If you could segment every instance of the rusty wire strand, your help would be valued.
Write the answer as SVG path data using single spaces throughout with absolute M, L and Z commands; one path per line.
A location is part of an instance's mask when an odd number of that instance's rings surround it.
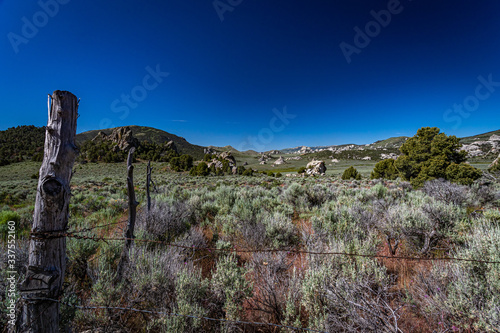
M 121 307 L 99 306 L 81 306 L 67 303 L 56 299 L 40 297 L 34 297 L 28 298 L 24 297 L 22 298 L 28 301 L 49 301 L 54 302 L 75 308 L 83 310 L 99 310 L 103 309 L 110 310 L 116 310 L 131 311 L 135 312 L 144 313 L 164 315 L 170 315 L 189 318 L 197 319 L 201 319 L 211 321 L 232 323 L 239 324 L 251 325 L 266 326 L 271 326 L 281 328 L 286 328 L 291 329 L 297 331 L 306 331 L 313 332 L 326 333 L 327 332 L 308 328 L 298 327 L 262 322 L 256 322 L 233 320 L 190 315 L 180 314 L 172 312 L 168 312 L 160 311 L 149 309 L 140 309 L 129 307 Z
M 491 261 L 475 259 L 459 258 L 453 257 L 433 258 L 398 256 L 364 254 L 341 252 L 327 252 L 311 251 L 291 249 L 239 249 L 235 248 L 229 249 L 222 249 L 207 247 L 193 247 L 175 244 L 163 241 L 144 239 L 120 237 L 106 237 L 78 235 L 68 232 L 67 233 L 53 234 L 49 233 L 40 239 L 66 237 L 84 240 L 103 241 L 121 241 L 130 240 L 138 242 L 161 244 L 167 246 L 188 249 L 195 251 L 234 252 L 235 253 L 253 253 L 266 252 L 270 253 L 285 252 L 292 254 L 326 255 L 334 255 L 356 257 L 403 260 L 424 261 L 452 261 L 473 262 L 489 264 L 500 264 L 500 261 Z M 44 233 L 37 232 L 31 235 L 33 239 L 38 239 L 37 235 L 43 235 Z

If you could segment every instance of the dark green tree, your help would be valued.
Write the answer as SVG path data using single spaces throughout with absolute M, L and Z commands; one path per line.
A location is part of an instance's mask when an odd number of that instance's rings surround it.
M 468 183 L 477 179 L 481 176 L 481 171 L 472 167 L 463 167 L 467 154 L 465 151 L 460 150 L 461 146 L 459 139 L 455 136 L 448 136 L 440 131 L 437 127 L 425 127 L 418 130 L 416 135 L 409 139 L 401 146 L 400 150 L 403 155 L 399 157 L 394 163 L 395 169 L 404 180 L 410 181 L 414 187 L 421 187 L 426 181 L 438 178 L 447 179 L 451 181 Z M 452 167 L 448 169 L 451 165 L 457 165 Z
M 342 179 L 345 180 L 353 179 L 360 180 L 361 178 L 361 174 L 352 166 L 351 166 L 345 170 L 342 176 Z
M 184 154 L 180 156 L 180 163 L 181 169 L 185 171 L 189 171 L 192 168 L 193 164 L 193 157 L 189 156 L 191 155 Z
M 171 158 L 169 164 L 170 164 L 170 168 L 174 171 L 178 172 L 182 170 L 181 165 L 181 161 L 180 157 L 173 157 L 175 158 Z
M 213 159 L 217 157 L 217 155 L 213 154 L 206 154 L 205 153 L 204 158 L 203 160 L 207 162 L 209 162 Z
M 249 168 L 245 170 L 242 175 L 245 176 L 253 176 L 253 169 Z
M 395 160 L 393 159 L 387 159 L 379 161 L 375 166 L 374 169 L 371 173 L 370 179 L 375 179 L 381 179 L 380 178 L 392 180 L 396 179 L 398 177 L 398 173 L 395 168 L 394 165 Z
M 210 171 L 207 164 L 203 161 L 199 163 L 196 168 L 196 174 L 199 176 L 208 176 L 210 172 Z
M 246 170 L 245 170 L 244 166 L 238 166 L 237 169 L 237 174 L 239 175 L 243 175 Z

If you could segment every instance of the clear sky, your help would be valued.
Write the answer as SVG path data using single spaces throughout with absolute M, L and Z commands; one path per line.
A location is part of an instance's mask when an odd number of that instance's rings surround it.
M 385 1 L 337 0 L 216 0 L 122 0 L 118 1 L 48 0 L 34 1 L 0 0 L 0 107 L 2 114 L 0 129 L 26 124 L 45 125 L 47 120 L 47 95 L 57 89 L 70 91 L 81 99 L 78 131 L 129 125 L 152 126 L 184 137 L 192 143 L 202 145 L 231 145 L 237 148 L 263 150 L 304 145 L 312 146 L 348 143 L 369 143 L 392 136 L 413 135 L 421 126 L 438 126 L 447 134 L 465 136 L 500 129 L 500 2 L 495 0 L 474 1 L 396 0 Z

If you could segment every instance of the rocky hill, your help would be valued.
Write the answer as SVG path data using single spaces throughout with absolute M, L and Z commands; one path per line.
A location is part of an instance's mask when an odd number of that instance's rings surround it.
M 462 149 L 468 152 L 468 156 L 471 158 L 482 158 L 486 157 L 497 156 L 500 152 L 500 135 L 494 134 L 489 135 L 491 136 L 478 136 L 471 140 L 472 139 L 467 138 L 460 142 L 471 142 L 469 143 L 463 144 Z
M 128 126 L 132 132 L 132 136 L 140 142 L 147 141 L 151 143 L 156 143 L 161 145 L 172 140 L 179 154 L 187 154 L 192 156 L 196 159 L 202 159 L 204 155 L 203 151 L 205 147 L 191 144 L 185 139 L 176 135 L 155 128 L 140 126 Z M 113 133 L 114 127 L 109 129 L 99 130 L 94 130 L 81 133 L 76 135 L 76 141 L 77 145 L 81 145 L 85 141 L 94 139 L 100 132 L 108 136 Z

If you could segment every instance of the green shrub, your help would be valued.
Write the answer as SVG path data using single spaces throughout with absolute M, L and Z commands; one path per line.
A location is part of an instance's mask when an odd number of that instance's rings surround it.
M 347 168 L 342 175 L 342 179 L 345 180 L 353 179 L 358 180 L 362 179 L 361 178 L 361 174 L 352 166 L 348 168 Z
M 446 175 L 447 179 L 453 182 L 458 183 L 464 185 L 470 185 L 476 180 L 482 176 L 482 172 L 478 169 L 468 164 L 463 163 L 459 164 L 453 163 L 446 168 Z
M 68 239 L 68 256 L 69 260 L 68 269 L 68 273 L 69 277 L 73 279 L 80 284 L 79 287 L 85 287 L 81 285 L 90 279 L 87 278 L 88 266 L 88 262 L 91 256 L 92 256 L 96 253 L 98 249 L 98 245 L 96 242 L 89 240 L 84 240 Z
M 243 302 L 252 295 L 252 286 L 245 278 L 246 270 L 243 268 L 238 266 L 236 256 L 232 254 L 224 256 L 217 261 L 216 265 L 216 269 L 212 276 L 212 285 L 215 293 L 224 305 L 225 313 L 225 318 L 232 320 L 239 320 L 241 317 L 243 309 Z
M 237 174 L 239 175 L 243 175 L 246 170 L 245 170 L 244 166 L 238 166 L 237 169 Z
M 412 296 L 416 303 L 422 308 L 422 312 L 426 313 L 430 320 L 441 321 L 444 327 L 456 326 L 455 331 L 498 332 L 499 323 L 498 310 L 498 295 L 500 288 L 500 265 L 477 262 L 435 262 L 431 273 L 419 277 Z M 488 221 L 478 221 L 479 223 L 468 233 L 465 246 L 459 247 L 453 256 L 469 259 L 491 261 L 500 261 L 498 246 L 500 242 L 500 226 L 491 225 Z
M 9 229 L 8 221 L 14 221 L 15 223 L 15 227 L 16 235 L 17 235 L 21 232 L 19 224 L 21 218 L 19 214 L 16 212 L 8 210 L 3 210 L 5 211 L 0 211 L 0 233 L 3 239 L 6 239 Z
M 297 183 L 291 183 L 285 190 L 282 194 L 282 198 L 284 202 L 289 204 L 296 209 L 305 208 L 307 205 L 305 201 L 305 196 L 304 198 L 305 191 L 304 187 Z
M 210 170 L 208 167 L 207 163 L 206 163 L 203 161 L 196 166 L 196 168 L 191 168 L 190 174 L 194 176 L 207 176 L 210 174 Z
M 298 174 L 302 174 L 306 172 L 306 167 L 300 167 L 298 170 Z
M 249 168 L 245 170 L 242 175 L 245 176 L 253 176 L 253 170 L 250 168 Z
M 393 159 L 386 159 L 381 161 L 380 161 L 375 165 L 374 169 L 371 174 L 370 178 L 373 179 L 380 179 L 380 178 L 392 180 L 396 179 L 398 177 L 398 173 L 395 168 L 394 165 L 395 160 Z
M 298 242 L 297 231 L 295 225 L 290 221 L 292 220 L 288 218 L 279 213 L 276 213 L 272 216 L 266 216 L 263 222 L 265 226 L 266 232 L 266 238 L 270 241 L 272 248 L 281 248 L 293 245 Z
M 174 171 L 178 172 L 182 170 L 181 167 L 181 162 L 179 157 L 173 157 L 175 158 L 171 158 L 169 164 L 171 169 Z
M 497 162 L 492 165 L 488 170 L 488 171 L 492 173 L 496 173 L 500 172 L 500 162 L 498 159 Z

